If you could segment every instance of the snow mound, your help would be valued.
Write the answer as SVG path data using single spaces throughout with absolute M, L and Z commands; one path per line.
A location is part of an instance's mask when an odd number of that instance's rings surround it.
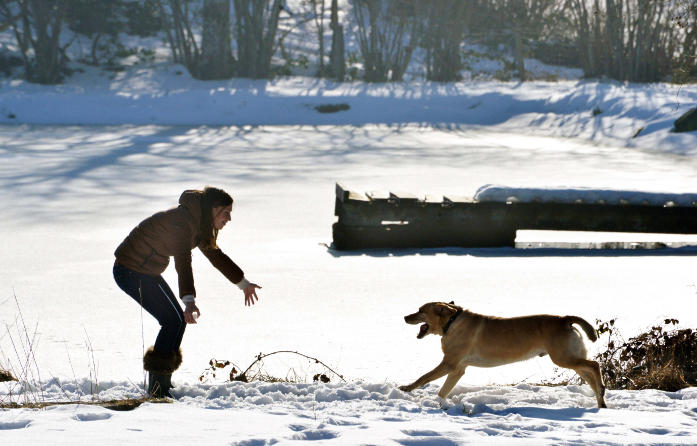
M 529 203 L 533 202 L 548 203 L 593 203 L 661 206 L 671 206 L 692 207 L 697 206 L 697 193 L 665 193 L 628 190 L 620 190 L 585 188 L 519 188 L 487 184 L 478 189 L 474 198 L 480 202 L 514 202 Z

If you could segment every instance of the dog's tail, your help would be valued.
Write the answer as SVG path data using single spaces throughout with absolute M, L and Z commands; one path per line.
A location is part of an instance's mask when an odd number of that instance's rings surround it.
M 570 323 L 568 324 L 578 324 L 584 331 L 590 340 L 594 342 L 597 340 L 597 335 L 596 331 L 592 326 L 592 325 L 582 318 L 575 316 L 566 316 L 564 319 Z

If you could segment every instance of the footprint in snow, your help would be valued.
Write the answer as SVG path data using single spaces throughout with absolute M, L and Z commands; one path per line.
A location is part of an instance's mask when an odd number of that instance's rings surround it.
M 460 444 L 445 437 L 435 437 L 431 436 L 429 437 L 417 437 L 405 439 L 398 439 L 394 441 L 400 444 L 408 446 L 416 445 L 431 446 L 455 446 Z
M 383 421 L 392 422 L 404 422 L 409 421 L 409 420 L 405 418 L 386 416 L 388 417 L 384 417 L 380 419 Z
M 441 434 L 437 432 L 429 430 L 402 430 L 402 433 L 412 436 L 440 436 Z
M 327 440 L 336 438 L 340 435 L 337 433 L 323 428 L 313 429 L 308 426 L 302 425 L 293 424 L 288 427 L 295 432 L 290 438 L 294 440 L 310 441 Z
M 109 419 L 113 415 L 106 413 L 85 413 L 83 414 L 76 414 L 73 418 L 78 421 L 94 421 L 105 420 Z
M 0 431 L 3 430 L 7 430 L 22 429 L 26 428 L 30 425 L 31 421 L 29 420 L 18 420 L 16 421 L 4 422 L 0 423 Z
M 368 426 L 363 423 L 357 421 L 341 419 L 337 418 L 329 418 L 324 422 L 327 424 L 335 426 L 356 426 L 360 428 L 368 428 Z
M 231 442 L 231 446 L 270 446 L 279 442 L 275 439 L 250 439 L 248 440 L 244 440 L 232 443 Z
M 400 439 L 394 440 L 398 443 L 404 445 L 445 446 L 453 446 L 458 444 L 458 443 L 444 436 L 440 433 L 435 431 L 422 429 L 412 430 L 405 429 L 401 431 L 412 438 Z

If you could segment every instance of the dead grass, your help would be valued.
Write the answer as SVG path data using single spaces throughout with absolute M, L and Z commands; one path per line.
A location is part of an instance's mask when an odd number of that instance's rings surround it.
M 18 380 L 13 376 L 11 372 L 0 368 L 0 382 L 14 381 Z
M 697 331 L 690 329 L 674 329 L 679 322 L 675 319 L 666 319 L 662 325 L 654 326 L 649 330 L 625 341 L 617 330 L 614 319 L 606 322 L 598 321 L 598 334 L 607 336 L 606 350 L 597 355 L 595 359 L 600 363 L 607 389 L 635 390 L 650 389 L 673 391 L 697 385 Z
M 129 398 L 125 399 L 102 401 L 90 401 L 86 402 L 76 401 L 69 401 L 22 403 L 17 403 L 13 402 L 7 403 L 0 403 L 0 410 L 5 409 L 18 409 L 22 408 L 37 409 L 43 409 L 47 407 L 72 405 L 79 406 L 100 406 L 111 410 L 120 411 L 128 411 L 133 410 L 145 402 L 156 403 L 172 403 L 172 400 L 165 398 L 152 398 L 143 397 L 132 399 Z
M 85 346 L 91 363 L 89 373 L 90 393 L 85 395 L 77 384 L 77 379 L 74 375 L 78 396 L 69 395 L 59 382 L 58 387 L 65 397 L 65 401 L 53 401 L 47 400 L 44 394 L 44 385 L 35 354 L 35 346 L 38 335 L 38 322 L 31 331 L 26 324 L 19 301 L 15 294 L 14 298 L 17 309 L 17 315 L 11 324 L 5 324 L 5 334 L 11 347 L 9 355 L 0 347 L 0 357 L 5 357 L 7 368 L 0 368 L 0 382 L 11 382 L 7 385 L 7 393 L 0 394 L 0 409 L 23 408 L 41 409 L 46 407 L 64 405 L 98 405 L 114 410 L 133 410 L 145 401 L 160 402 L 157 400 L 149 399 L 144 394 L 137 398 L 104 401 L 99 399 L 99 385 L 97 365 L 90 338 L 85 330 L 86 341 Z M 72 362 L 68 353 L 68 360 L 72 369 Z

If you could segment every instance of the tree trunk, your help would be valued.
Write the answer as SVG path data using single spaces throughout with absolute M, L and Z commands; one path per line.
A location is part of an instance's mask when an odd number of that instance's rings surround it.
M 18 0 L 19 14 L 15 16 L 9 15 L 14 33 L 23 58 L 26 78 L 30 81 L 45 84 L 56 84 L 61 82 L 63 77 L 62 71 L 65 65 L 65 59 L 60 44 L 59 39 L 67 5 L 66 0 L 47 1 L 35 0 Z M 7 9 L 8 5 L 3 5 L 3 9 Z M 33 50 L 33 56 L 29 50 Z
M 236 27 L 236 35 L 238 50 L 238 67 L 237 74 L 243 77 L 258 78 L 268 78 L 271 73 L 271 61 L 275 45 L 278 20 L 282 6 L 280 0 L 274 0 L 270 5 L 268 1 L 254 0 L 234 0 L 234 7 L 237 20 Z
M 384 82 L 388 80 L 401 80 L 411 58 L 416 39 L 416 27 L 418 18 L 415 12 L 417 2 L 410 0 L 356 0 L 353 9 L 357 25 L 359 46 L 364 64 L 364 79 L 369 82 Z
M 522 83 L 526 80 L 523 47 L 521 34 L 519 30 L 514 30 L 514 41 L 515 55 L 517 70 L 519 74 L 519 78 Z
M 201 58 L 198 70 L 198 78 L 205 80 L 231 78 L 233 74 L 234 62 L 232 55 L 230 31 L 230 19 L 229 2 L 225 0 L 204 0 L 202 15 L 203 21 L 201 51 Z
M 167 32 L 168 38 L 172 51 L 174 62 L 185 65 L 194 78 L 199 76 L 199 68 L 201 53 L 198 47 L 191 25 L 190 15 L 187 2 L 180 0 L 168 0 L 169 10 L 168 12 L 161 1 L 159 5 L 162 16 L 167 18 Z
M 332 44 L 330 52 L 330 75 L 339 82 L 343 81 L 345 77 L 345 54 L 343 30 L 343 26 L 339 24 L 338 17 L 338 7 L 337 0 L 332 0 L 331 9 L 331 17 L 330 26 L 332 30 Z
M 315 26 L 319 46 L 318 59 L 318 67 L 316 75 L 318 77 L 324 77 L 328 74 L 328 70 L 325 65 L 325 44 L 324 40 L 325 18 L 325 0 L 311 0 L 314 17 Z
M 462 63 L 460 52 L 460 45 L 464 39 L 465 23 L 467 8 L 467 3 L 456 0 L 431 0 L 420 4 L 422 10 L 420 15 L 426 17 L 426 24 L 424 25 L 423 40 L 426 51 L 426 76 L 429 81 L 447 82 L 459 80 Z

